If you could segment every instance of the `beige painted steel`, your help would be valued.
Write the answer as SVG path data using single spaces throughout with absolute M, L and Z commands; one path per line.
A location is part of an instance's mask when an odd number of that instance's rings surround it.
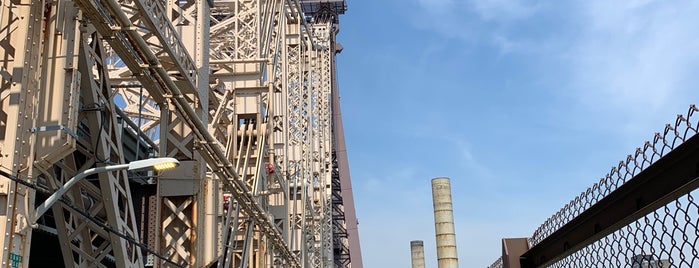
M 425 268 L 424 247 L 423 241 L 421 240 L 410 241 L 411 251 L 411 262 L 412 268 Z
M 331 101 L 335 52 L 331 45 L 336 33 L 333 23 L 307 21 L 297 0 L 181 1 L 140 0 L 68 0 L 46 1 L 0 0 L 0 27 L 8 27 L 0 35 L 9 45 L 0 47 L 0 106 L 7 115 L 0 124 L 2 137 L 0 166 L 15 176 L 53 190 L 80 171 L 98 165 L 124 162 L 123 130 L 117 120 L 117 103 L 141 131 L 158 145 L 160 155 L 180 158 L 185 169 L 175 174 L 165 174 L 157 180 L 157 233 L 154 239 L 155 251 L 169 260 L 187 267 L 204 267 L 222 258 L 222 247 L 232 248 L 230 266 L 267 267 L 332 267 L 333 258 L 331 184 L 333 138 Z M 85 211 L 132 239 L 139 240 L 127 172 L 101 173 L 95 181 L 82 181 L 64 196 L 71 205 L 57 204 L 52 209 L 60 244 L 71 246 L 61 247 L 65 267 L 86 267 L 113 257 L 118 267 L 142 267 L 141 251 L 125 239 L 98 226 L 74 209 Z M 3 250 L 0 254 L 2 265 L 28 266 L 31 231 L 24 220 L 33 206 L 35 191 L 0 177 L 0 214 Z M 239 213 L 222 213 L 222 194 L 235 200 Z M 168 263 L 155 259 L 155 267 L 170 267 Z
M 19 178 L 32 182 L 32 165 L 33 151 L 30 130 L 33 125 L 33 108 L 39 82 L 39 49 L 42 22 L 41 17 L 44 13 L 43 6 L 33 5 L 31 0 L 18 1 L 2 0 L 0 7 L 0 24 L 3 29 L 0 33 L 1 40 L 11 40 L 15 42 L 5 42 L 0 48 L 0 107 L 4 116 L 0 117 L 0 165 L 4 171 Z M 27 215 L 31 215 L 34 202 L 34 192 L 27 188 L 3 176 L 0 180 L 0 239 L 3 249 L 0 253 L 0 260 L 4 268 L 14 265 L 27 268 L 30 250 L 31 232 L 27 227 Z
M 87 110 L 80 113 L 79 121 L 85 122 L 89 130 L 88 136 L 93 138 L 88 140 L 84 138 L 78 140 L 92 151 L 81 149 L 80 153 L 88 156 L 86 163 L 79 164 L 74 160 L 75 156 L 68 156 L 60 163 L 55 163 L 64 170 L 62 176 L 55 179 L 58 184 L 87 168 L 114 163 L 125 163 L 121 139 L 115 112 L 116 106 L 111 96 L 111 89 L 107 71 L 105 67 L 104 44 L 97 38 L 97 34 L 92 28 L 82 29 L 79 69 L 82 74 L 80 94 L 82 105 Z M 108 250 L 98 250 L 102 248 L 111 248 L 111 254 L 115 260 L 117 266 L 142 267 L 142 256 L 141 251 L 115 233 L 106 231 L 98 226 L 89 224 L 92 220 L 85 219 L 84 216 L 67 208 L 65 204 L 53 207 L 54 216 L 60 220 L 56 222 L 61 244 L 69 244 L 74 241 L 80 241 L 80 248 L 62 247 L 65 266 L 83 266 L 95 261 L 107 258 Z M 99 173 L 98 187 L 83 180 L 77 187 L 73 186 L 70 201 L 82 210 L 106 219 L 106 224 L 125 235 L 139 241 L 127 171 Z M 94 202 L 94 206 L 82 204 L 85 198 Z M 72 3 L 66 2 L 66 6 L 73 7 Z M 98 235 L 91 236 L 92 232 Z M 71 225 L 76 224 L 77 228 Z
M 458 260 L 454 222 L 453 215 L 453 208 L 451 192 L 451 187 L 449 178 L 443 177 L 432 179 L 432 189 L 436 237 L 438 268 L 458 268 Z
M 134 42 L 126 42 L 120 38 L 107 39 L 132 73 L 139 73 L 138 79 L 160 106 L 174 108 L 169 112 L 162 112 L 161 121 L 169 117 L 164 124 L 173 125 L 178 119 L 185 123 L 182 132 L 161 131 L 161 144 L 167 140 L 184 152 L 191 151 L 189 146 L 181 146 L 182 142 L 174 142 L 180 139 L 171 139 L 168 133 L 175 134 L 190 134 L 181 141 L 196 139 L 198 146 L 194 147 L 218 177 L 223 178 L 224 189 L 231 192 L 246 214 L 257 223 L 257 227 L 266 235 L 270 236 L 275 249 L 289 266 L 296 267 L 298 260 L 294 259 L 280 233 L 267 216 L 264 206 L 257 201 L 250 189 L 241 178 L 221 146 L 222 142 L 209 133 L 209 129 L 200 118 L 198 110 L 200 99 L 196 98 L 192 99 L 195 87 L 190 75 L 195 73 L 180 39 L 176 36 L 171 23 L 163 22 L 163 8 L 155 1 L 135 1 L 137 7 L 122 10 L 117 7 L 108 9 L 112 20 L 116 20 L 124 31 L 117 34 L 126 35 Z M 93 23 L 99 23 L 101 32 L 106 35 L 113 35 L 111 21 L 104 17 L 99 5 L 89 1 L 81 1 L 81 7 L 86 9 Z M 132 23 L 128 18 L 126 12 L 137 11 L 142 23 Z M 161 56 L 166 62 L 175 63 L 177 73 L 173 73 L 164 67 L 173 65 L 160 64 Z M 147 35 L 138 32 L 139 27 L 143 27 L 151 34 Z M 163 45 L 150 47 L 151 41 L 157 41 Z M 138 65 L 139 61 L 150 62 L 150 66 Z M 155 55 L 152 50 L 164 50 L 162 54 Z M 184 201 L 178 203 L 184 205 L 191 202 Z M 199 220 L 190 216 L 187 220 Z M 150 37 L 148 42 L 142 38 Z M 139 54 L 131 54 L 135 50 Z M 199 210 L 195 206 L 190 209 Z
M 13 163 L 2 162 L 3 169 L 10 171 L 18 179 L 36 183 L 53 190 L 78 172 L 96 164 L 95 159 L 123 164 L 123 153 L 116 129 L 114 107 L 108 93 L 109 87 L 104 78 L 104 64 L 99 57 L 102 53 L 99 41 L 91 36 L 90 28 L 79 25 L 79 15 L 72 1 L 34 1 L 23 3 L 16 1 L 3 1 L 1 15 L 12 23 L 5 25 L 12 36 L 2 35 L 3 40 L 9 40 L 3 50 L 2 66 L 13 70 L 13 76 L 3 76 L 1 95 L 10 105 L 3 104 L 3 111 L 9 115 L 3 126 L 16 125 L 21 131 L 13 132 L 3 129 L 2 136 L 11 139 L 2 141 L 3 155 L 9 150 L 22 155 L 23 160 Z M 99 262 L 110 254 L 118 266 L 138 266 L 141 260 L 140 252 L 119 237 L 100 228 L 62 204 L 58 204 L 52 208 L 59 240 L 65 245 L 76 244 L 61 248 L 66 266 L 82 266 L 89 262 Z M 65 197 L 66 203 L 100 217 L 111 227 L 138 240 L 128 184 L 125 171 L 98 175 L 99 188 L 90 183 L 77 185 Z M 25 187 L 9 184 L 9 191 L 13 196 L 4 210 L 14 217 L 5 227 L 13 229 L 12 237 L 6 229 L 2 238 L 4 246 L 3 266 L 28 266 L 31 229 L 26 225 L 27 214 L 31 215 L 34 192 Z M 76 141 L 82 145 L 78 157 L 87 157 L 80 165 L 75 163 Z M 77 122 L 82 122 L 90 131 L 82 136 L 77 135 Z M 12 92 L 13 88 L 22 88 L 22 92 L 18 94 Z M 84 107 L 86 111 L 78 114 L 78 107 Z M 17 116 L 21 119 L 12 123 Z

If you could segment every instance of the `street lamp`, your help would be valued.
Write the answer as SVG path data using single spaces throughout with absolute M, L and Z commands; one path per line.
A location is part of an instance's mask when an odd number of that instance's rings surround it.
M 106 166 L 91 168 L 83 171 L 77 174 L 69 180 L 57 190 L 36 208 L 34 217 L 31 224 L 35 225 L 36 221 L 56 202 L 75 184 L 82 179 L 93 174 L 111 171 L 122 170 L 137 170 L 152 169 L 159 171 L 173 168 L 179 166 L 179 161 L 173 158 L 167 157 L 160 158 L 155 158 L 133 161 L 127 164 L 110 165 Z

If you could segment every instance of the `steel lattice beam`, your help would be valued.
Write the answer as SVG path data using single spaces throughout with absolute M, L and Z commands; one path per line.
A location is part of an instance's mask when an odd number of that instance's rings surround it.
M 202 155 L 214 172 L 221 178 L 233 178 L 231 179 L 223 179 L 224 184 L 240 203 L 243 209 L 257 224 L 263 231 L 265 235 L 269 236 L 276 249 L 280 251 L 285 260 L 293 267 L 299 267 L 298 263 L 289 250 L 279 231 L 269 220 L 264 211 L 255 200 L 248 187 L 238 180 L 239 176 L 225 155 L 220 144 L 207 130 L 207 128 L 198 118 L 188 99 L 160 64 L 158 59 L 144 40 L 121 10 L 119 5 L 111 1 L 105 1 L 109 8 L 105 7 L 101 2 L 91 1 L 76 1 L 98 30 L 102 34 L 133 73 L 138 74 L 137 78 L 146 88 L 155 100 L 165 104 L 165 99 L 169 98 L 176 111 L 191 128 L 198 139 Z M 196 88 L 190 84 L 186 88 Z M 141 14 L 141 16 L 149 16 L 149 14 Z M 150 29 L 152 33 L 158 29 Z M 120 29 L 115 32 L 114 27 Z
M 157 185 L 138 201 L 132 200 L 127 172 L 101 174 L 76 184 L 40 223 L 54 226 L 61 248 L 65 266 L 102 266 L 137 267 L 148 265 L 138 247 L 162 259 L 154 265 L 208 266 L 219 260 L 220 267 L 239 265 L 257 267 L 331 267 L 337 258 L 347 258 L 352 243 L 346 231 L 347 224 L 333 218 L 346 212 L 346 198 L 342 178 L 344 160 L 337 162 L 336 91 L 334 67 L 337 14 L 325 3 L 310 3 L 318 10 L 307 10 L 310 4 L 303 0 L 177 1 L 147 0 L 72 0 L 44 1 L 0 0 L 0 37 L 11 42 L 0 48 L 0 90 L 2 154 L 15 153 L 0 159 L 0 166 L 10 169 L 0 183 L 0 204 L 8 205 L 3 243 L 10 250 L 0 254 L 4 265 L 27 266 L 32 229 L 28 226 L 35 190 L 47 194 L 83 169 L 146 157 L 154 153 L 178 157 L 190 175 L 160 173 Z M 164 193 L 168 179 L 189 178 L 196 185 L 186 193 Z M 140 215 L 139 227 L 134 204 L 148 200 L 150 216 Z M 217 209 L 221 196 L 230 196 L 227 208 Z M 340 254 L 335 252 L 339 235 L 345 250 Z M 145 248 L 139 236 L 148 237 L 150 248 Z M 147 225 L 157 230 L 137 230 Z

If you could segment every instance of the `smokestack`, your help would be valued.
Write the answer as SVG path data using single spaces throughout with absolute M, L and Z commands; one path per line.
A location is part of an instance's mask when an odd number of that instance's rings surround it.
M 412 268 L 425 268 L 424 250 L 423 241 L 419 240 L 415 240 L 417 241 L 411 241 L 411 252 Z
M 457 255 L 452 203 L 450 182 L 449 178 L 443 177 L 432 179 L 432 188 L 434 212 L 438 264 L 438 268 L 458 268 L 458 259 Z

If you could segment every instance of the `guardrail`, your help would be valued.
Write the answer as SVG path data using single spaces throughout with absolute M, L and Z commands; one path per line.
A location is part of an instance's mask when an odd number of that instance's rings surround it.
M 521 256 L 518 261 L 510 261 L 504 255 L 488 267 L 694 267 L 699 266 L 699 206 L 694 199 L 699 195 L 696 190 L 699 186 L 699 137 L 697 128 L 699 116 L 693 116 L 699 109 L 692 104 L 685 115 L 678 115 L 674 125 L 668 123 L 662 133 L 656 133 L 652 141 L 648 141 L 616 166 L 601 180 L 572 200 L 542 224 L 529 239 L 529 248 L 513 253 Z

